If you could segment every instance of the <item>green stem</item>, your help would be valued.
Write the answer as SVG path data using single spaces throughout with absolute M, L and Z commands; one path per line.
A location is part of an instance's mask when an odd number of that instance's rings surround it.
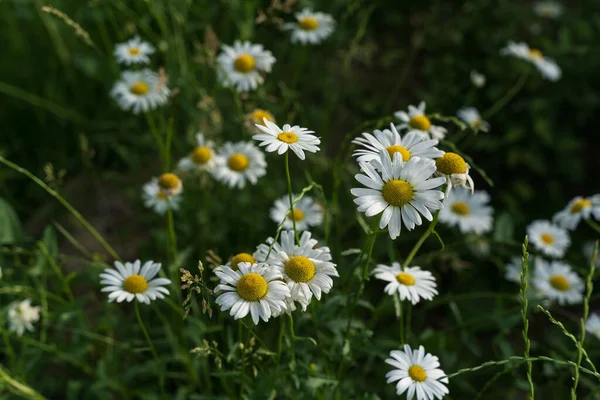
M 290 331 L 291 341 L 290 346 L 292 361 L 292 365 L 295 369 L 295 344 L 296 338 L 294 329 L 294 325 L 293 316 L 289 313 Z
M 405 339 L 404 326 L 404 309 L 403 302 L 399 300 L 399 318 L 400 338 L 400 345 L 404 345 L 406 343 Z
M 153 119 L 149 113 L 144 113 L 147 123 L 152 134 L 157 144 L 159 150 L 159 154 L 162 166 L 166 165 L 165 149 L 161 137 L 160 133 L 156 127 Z M 167 172 L 169 171 L 164 171 Z
M 278 336 L 277 358 L 277 377 L 279 377 L 280 371 L 281 358 L 282 348 L 283 337 L 285 328 L 285 318 L 280 318 L 280 328 Z
M 440 210 L 437 210 L 433 216 L 432 222 L 430 224 L 427 230 L 423 234 L 404 261 L 402 265 L 403 269 L 407 267 L 413 259 L 422 245 L 425 241 L 431 234 L 434 230 L 435 226 L 437 223 Z
M 43 242 L 37 242 L 38 247 L 56 274 L 61 282 L 63 291 L 64 291 L 70 301 L 74 301 L 74 297 L 69 284 L 65 278 L 60 268 L 56 263 L 49 253 L 48 249 L 46 247 Z
M 412 304 L 407 302 L 406 307 L 405 318 L 406 324 L 405 333 L 406 343 L 410 343 L 411 322 L 411 318 Z
M 523 326 L 522 336 L 524 340 L 525 347 L 524 354 L 524 358 L 528 360 L 530 353 L 530 341 L 528 337 L 528 332 L 529 322 L 527 317 L 528 303 L 526 292 L 528 284 L 527 280 L 528 270 L 528 259 L 529 255 L 527 251 L 528 242 L 528 238 L 526 235 L 524 241 L 522 248 L 522 260 L 521 287 L 520 296 L 522 304 L 522 308 L 521 312 L 522 316 Z M 527 360 L 527 379 L 529 384 L 530 392 L 529 400 L 534 400 L 535 390 L 532 378 L 532 362 Z
M 483 119 L 488 119 L 494 115 L 509 103 L 523 87 L 526 81 L 529 74 L 529 68 L 523 71 L 519 77 L 519 78 L 512 88 L 507 91 L 504 96 L 497 101 L 487 110 L 482 114 Z
M 13 388 L 16 392 L 26 398 L 40 400 L 46 400 L 48 399 L 36 391 L 32 388 L 14 379 L 10 376 L 9 372 L 5 370 L 0 363 L 0 382 L 5 382 L 9 386 Z
M 173 212 L 172 211 L 171 205 L 169 202 L 169 206 L 167 212 L 168 236 L 169 240 L 168 241 L 168 247 L 169 245 L 168 251 L 171 255 L 172 259 L 172 264 L 175 265 L 177 261 L 178 256 L 177 245 L 177 239 L 174 224 Z M 171 268 L 176 269 L 177 268 Z
M 291 179 L 289 167 L 289 148 L 285 155 L 285 167 L 288 189 L 288 194 L 290 206 L 290 215 L 292 220 L 294 233 L 297 244 L 299 245 L 300 242 L 298 233 L 297 231 L 294 210 Z
M 164 377 L 162 372 L 162 368 L 160 366 L 160 360 L 156 351 L 155 347 L 143 322 L 141 315 L 139 311 L 139 303 L 136 298 L 134 301 L 134 308 L 138 323 L 144 335 L 146 340 L 148 343 L 152 353 L 156 361 L 159 368 L 159 383 L 161 395 L 161 398 L 164 397 Z
M 593 221 L 589 218 L 585 220 L 588 225 L 592 228 L 598 233 L 600 233 L 600 224 L 599 224 L 594 221 Z
M 170 163 L 171 149 L 173 129 L 173 119 L 171 118 L 170 117 L 167 129 L 166 141 L 165 146 L 164 163 L 164 167 L 163 169 L 165 173 L 169 172 L 170 170 Z
M 240 375 L 240 379 L 239 398 L 241 399 L 243 396 L 244 385 L 245 375 L 245 350 L 243 336 L 243 326 L 242 319 L 240 319 L 238 325 L 239 346 L 240 352 L 241 362 Z

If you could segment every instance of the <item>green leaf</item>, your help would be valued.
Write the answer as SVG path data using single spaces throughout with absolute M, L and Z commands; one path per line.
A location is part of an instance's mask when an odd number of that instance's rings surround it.
M 0 244 L 12 244 L 17 242 L 22 239 L 24 235 L 17 214 L 7 201 L 1 198 L 0 199 Z

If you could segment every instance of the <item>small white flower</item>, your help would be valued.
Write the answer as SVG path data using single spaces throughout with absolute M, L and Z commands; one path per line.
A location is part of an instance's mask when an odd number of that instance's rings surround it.
M 257 89 L 258 86 L 264 84 L 264 78 L 262 74 L 271 72 L 272 66 L 276 60 L 270 51 L 264 50 L 263 46 L 259 44 L 252 44 L 249 42 L 244 42 L 236 41 L 233 46 L 223 45 L 223 51 L 217 58 L 219 65 L 218 76 L 221 83 L 224 87 L 234 86 L 238 92 L 246 92 Z
M 527 226 L 527 234 L 529 238 L 529 242 L 533 244 L 536 248 L 549 257 L 559 258 L 563 257 L 570 244 L 570 239 L 567 231 L 559 226 L 553 224 L 549 221 L 543 220 L 536 220 Z
M 586 265 L 589 265 L 592 260 L 595 245 L 594 242 L 589 242 L 585 243 L 582 249 L 583 254 L 586 260 Z M 600 268 L 600 251 L 599 251 L 594 262 L 596 268 Z
M 562 262 L 556 261 L 547 262 L 539 257 L 536 261 L 535 274 L 533 280 L 533 284 L 540 294 L 549 300 L 558 302 L 559 305 L 572 304 L 583 302 L 583 294 L 585 287 L 583 280 L 573 271 L 570 266 Z
M 308 9 L 304 9 L 300 12 L 295 14 L 297 22 L 284 24 L 284 29 L 292 31 L 291 39 L 292 43 L 313 44 L 318 44 L 330 35 L 334 31 L 335 21 L 331 15 L 320 12 L 313 12 Z
M 465 107 L 458 110 L 457 115 L 458 117 L 470 126 L 473 130 L 478 131 L 488 132 L 490 127 L 489 123 L 481 118 L 479 111 L 474 107 Z
M 463 187 L 469 189 L 473 194 L 474 190 L 474 183 L 469 174 L 470 166 L 463 158 L 463 157 L 455 153 L 449 152 L 445 152 L 443 156 L 435 160 L 436 171 L 434 176 L 442 176 L 446 178 L 447 187 L 446 191 L 446 195 L 449 194 L 453 187 Z
M 244 188 L 247 181 L 254 185 L 257 183 L 258 179 L 266 174 L 267 162 L 266 164 L 264 153 L 251 142 L 238 142 L 236 143 L 226 142 L 218 151 L 217 165 L 213 172 L 214 178 L 222 182 L 232 188 Z
M 379 264 L 372 272 L 376 278 L 384 281 L 389 282 L 384 289 L 386 294 L 391 295 L 398 293 L 401 301 L 409 301 L 414 305 L 418 303 L 421 299 L 432 300 L 434 296 L 438 294 L 436 289 L 437 285 L 434 277 L 429 271 L 423 270 L 418 266 L 402 268 L 398 262 L 393 262 L 391 266 Z
M 177 211 L 179 209 L 182 198 L 182 194 L 173 195 L 169 195 L 162 191 L 157 179 L 155 178 L 143 186 L 142 198 L 145 206 L 154 210 L 157 214 L 164 215 L 170 206 L 173 211 Z
M 580 196 L 573 198 L 567 205 L 565 209 L 554 215 L 553 220 L 556 224 L 565 229 L 574 230 L 582 219 L 588 219 L 593 216 L 595 219 L 600 220 L 600 194 L 598 194 L 593 196 L 585 198 Z
M 283 229 L 293 230 L 293 222 L 295 219 L 297 231 L 303 231 L 308 229 L 313 226 L 320 226 L 323 220 L 323 210 L 322 206 L 314 201 L 311 197 L 304 195 L 294 206 L 293 215 L 290 211 L 290 207 L 289 196 L 286 194 L 275 201 L 274 205 L 270 212 L 271 219 L 278 224 L 285 220 Z M 299 195 L 293 195 L 293 202 Z
M 480 235 L 491 231 L 493 226 L 493 209 L 488 204 L 490 200 L 490 196 L 484 191 L 477 191 L 472 194 L 469 190 L 462 188 L 458 188 L 449 193 L 444 203 L 444 208 L 440 211 L 439 220 L 449 226 L 458 226 L 462 233 L 473 233 Z
M 209 172 L 213 171 L 217 164 L 217 158 L 215 152 L 215 145 L 213 141 L 205 139 L 204 135 L 201 133 L 196 134 L 196 146 L 192 152 L 187 156 L 181 159 L 178 163 L 178 168 L 184 171 L 204 171 Z
M 409 104 L 408 113 L 404 111 L 398 111 L 394 113 L 394 116 L 404 122 L 396 127 L 399 129 L 415 130 L 424 135 L 433 139 L 442 140 L 446 136 L 447 131 L 444 127 L 432 125 L 430 119 L 425 114 L 426 102 L 421 102 L 417 108 Z
M 22 336 L 25 331 L 33 332 L 34 328 L 33 324 L 39 320 L 41 308 L 38 306 L 32 307 L 30 298 L 24 300 L 11 303 L 8 307 L 8 327 L 10 331 L 15 332 L 18 336 Z
M 481 74 L 475 70 L 471 70 L 470 77 L 472 84 L 478 88 L 480 88 L 484 86 L 486 82 L 486 78 L 485 75 Z
M 126 42 L 115 45 L 114 55 L 118 63 L 127 65 L 136 64 L 148 64 L 150 60 L 149 56 L 155 52 L 155 48 L 149 43 L 141 40 L 140 36 L 135 36 L 135 37 Z
M 120 80 L 116 82 L 111 91 L 111 95 L 118 103 L 122 110 L 127 111 L 131 110 L 135 114 L 155 109 L 167 103 L 170 91 L 164 83 L 160 81 L 158 74 L 148 69 L 144 69 L 139 71 L 124 71 L 121 75 Z
M 286 307 L 285 298 L 290 296 L 289 288 L 282 280 L 282 275 L 278 270 L 263 263 L 251 264 L 247 262 L 239 262 L 237 271 L 224 265 L 221 269 L 215 269 L 215 274 L 220 278 L 220 284 L 215 288 L 215 292 L 223 292 L 216 298 L 216 303 L 221 306 L 222 311 L 231 310 L 229 314 L 237 320 L 244 317 L 250 313 L 252 320 L 255 325 L 259 323 L 260 319 L 267 322 L 273 314 L 279 314 Z
M 285 124 L 281 129 L 277 125 L 264 118 L 264 125 L 257 124 L 256 127 L 264 132 L 253 136 L 254 140 L 260 141 L 259 146 L 266 146 L 264 151 L 271 152 L 276 152 L 281 155 L 291 149 L 301 160 L 305 159 L 304 150 L 315 154 L 319 149 L 320 139 L 310 133 L 314 132 L 302 127 Z
M 163 286 L 171 284 L 170 279 L 162 278 L 155 278 L 161 268 L 161 264 L 150 261 L 145 262 L 143 267 L 139 259 L 132 263 L 127 262 L 123 265 L 119 260 L 114 262 L 115 268 L 107 268 L 99 275 L 101 279 L 100 284 L 105 286 L 100 290 L 103 292 L 109 292 L 108 298 L 110 302 L 116 301 L 119 303 L 125 300 L 130 303 L 135 297 L 141 303 L 149 304 L 156 299 L 162 299 L 170 292 Z
M 589 315 L 589 316 L 585 326 L 587 332 L 588 332 L 596 337 L 596 338 L 600 340 L 600 317 L 597 313 L 593 313 Z
M 428 400 L 441 399 L 450 392 L 444 384 L 448 384 L 448 379 L 444 371 L 440 369 L 439 358 L 429 353 L 426 354 L 423 346 L 419 346 L 419 350 L 412 350 L 409 345 L 404 345 L 404 351 L 394 350 L 390 352 L 390 357 L 384 361 L 396 369 L 386 373 L 387 383 L 398 381 L 396 384 L 397 395 L 402 395 L 405 391 L 407 400 L 411 400 L 416 396 L 416 400 Z
M 523 42 L 517 43 L 510 41 L 507 46 L 501 50 L 501 55 L 510 55 L 527 61 L 533 64 L 541 73 L 544 78 L 553 81 L 559 80 L 562 74 L 560 67 L 551 59 L 544 56 L 542 52 L 539 49 L 531 48 Z
M 548 0 L 544 0 L 546 1 L 541 1 L 534 3 L 533 8 L 535 14 L 541 17 L 553 19 L 559 18 L 563 13 L 563 6 L 559 2 Z

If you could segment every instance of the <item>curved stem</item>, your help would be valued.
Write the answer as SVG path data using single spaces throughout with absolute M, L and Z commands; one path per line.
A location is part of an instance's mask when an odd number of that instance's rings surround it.
M 299 236 L 297 231 L 295 218 L 293 201 L 292 186 L 290 173 L 289 166 L 289 149 L 285 154 L 285 168 L 288 188 L 288 192 L 290 207 L 290 216 L 292 220 L 294 233 L 297 244 L 299 245 Z
M 139 309 L 138 301 L 136 298 L 134 301 L 134 307 L 137 320 L 140 327 L 148 343 L 152 353 L 155 359 L 159 366 L 159 383 L 161 395 L 164 394 L 164 379 L 162 371 L 162 368 L 160 368 L 160 360 L 156 351 L 155 347 L 143 322 Z
M 526 81 L 529 74 L 529 69 L 525 69 L 521 74 L 519 78 L 512 88 L 507 91 L 503 97 L 502 97 L 487 110 L 482 114 L 483 119 L 488 119 L 499 111 L 507 105 L 516 95 L 523 87 Z
M 588 225 L 598 233 L 600 233 L 600 225 L 597 223 L 593 221 L 589 218 L 585 220 Z
M 434 230 L 435 226 L 437 223 L 440 210 L 437 210 L 433 216 L 433 219 L 428 228 L 423 234 L 419 240 L 415 245 L 407 257 L 402 264 L 403 269 L 407 267 L 413 259 L 422 245 L 425 241 L 431 234 Z

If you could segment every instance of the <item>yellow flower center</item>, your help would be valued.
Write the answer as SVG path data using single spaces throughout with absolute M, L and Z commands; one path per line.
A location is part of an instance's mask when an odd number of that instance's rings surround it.
M 257 263 L 255 259 L 251 254 L 247 253 L 240 253 L 238 254 L 232 258 L 231 263 L 231 268 L 234 270 L 239 270 L 238 264 L 242 262 L 247 262 L 251 264 Z
M 476 119 L 476 120 L 472 122 L 472 127 L 476 129 L 480 128 L 482 123 L 482 120 L 480 118 Z
M 307 282 L 313 277 L 315 273 L 315 269 L 314 265 L 307 257 L 303 256 L 296 256 L 291 258 L 285 264 L 285 271 L 288 276 L 293 280 L 297 282 Z
M 425 371 L 421 366 L 417 365 L 413 365 L 409 368 L 408 373 L 411 379 L 418 382 L 422 382 L 426 380 L 427 379 L 427 375 Z
M 561 291 L 566 291 L 568 290 L 570 286 L 568 280 L 562 275 L 557 275 L 559 274 L 551 276 L 549 281 L 551 286 L 555 289 Z
M 212 158 L 212 151 L 208 147 L 204 147 L 200 146 L 194 149 L 190 156 L 193 162 L 200 165 L 205 164 Z
M 239 172 L 243 171 L 247 169 L 249 165 L 249 161 L 248 157 L 241 153 L 236 153 L 232 155 L 231 155 L 228 160 L 228 165 L 231 170 Z
M 464 159 L 459 155 L 455 153 L 447 152 L 441 157 L 436 159 L 436 167 L 438 171 L 445 175 L 462 174 L 467 173 L 467 165 Z
M 418 115 L 412 117 L 409 122 L 409 126 L 412 128 L 424 131 L 428 131 L 429 130 L 431 126 L 431 122 L 430 121 L 426 116 L 422 115 Z
M 451 210 L 456 214 L 458 214 L 464 216 L 469 215 L 470 211 L 468 204 L 464 202 L 456 202 L 451 206 Z
M 586 199 L 578 199 L 573 205 L 570 210 L 571 214 L 575 214 L 580 212 L 585 208 L 591 207 L 592 206 L 592 202 L 590 200 Z
M 251 55 L 247 54 L 242 54 L 235 59 L 234 63 L 234 67 L 236 71 L 243 73 L 247 73 L 252 71 L 255 67 L 255 61 L 253 57 Z
M 157 198 L 164 200 L 168 198 L 170 196 L 164 192 L 159 190 L 157 194 L 156 195 Z
M 257 301 L 264 297 L 267 292 L 267 283 L 265 279 L 260 274 L 256 273 L 250 273 L 242 276 L 238 281 L 236 289 L 239 296 L 248 301 Z
M 163 173 L 158 179 L 158 183 L 160 187 L 166 190 L 171 190 L 177 188 L 181 183 L 179 179 L 175 174 L 171 173 Z
M 311 17 L 305 17 L 298 22 L 299 27 L 303 30 L 309 31 L 313 31 L 317 29 L 319 27 L 319 23 L 315 18 Z
M 382 191 L 382 195 L 385 201 L 389 204 L 394 206 L 401 207 L 408 203 L 412 200 L 414 193 L 412 186 L 407 182 L 403 180 L 389 180 L 384 186 Z
M 148 286 L 148 281 L 142 276 L 137 274 L 133 274 L 126 278 L 123 283 L 123 289 L 128 292 L 134 294 L 141 293 L 145 292 Z
M 411 286 L 415 284 L 415 280 L 413 276 L 407 273 L 402 273 L 396 274 L 396 278 L 399 283 L 406 286 Z
M 411 157 L 411 155 L 409 151 L 404 147 L 399 145 L 391 145 L 386 148 L 387 151 L 393 161 L 393 158 L 395 153 L 399 153 L 402 155 L 402 159 L 404 162 L 408 161 Z
M 302 210 L 298 209 L 294 209 L 293 212 L 293 216 L 292 214 L 289 210 L 286 217 L 291 220 L 300 221 L 304 220 L 304 214 Z
M 549 233 L 542 233 L 540 236 L 542 241 L 546 244 L 549 245 L 553 244 L 555 240 L 553 236 Z
M 133 56 L 138 55 L 140 53 L 140 49 L 135 47 L 133 47 L 128 49 L 129 54 Z
M 254 122 L 260 124 L 264 124 L 263 119 L 267 119 L 268 121 L 273 122 L 274 121 L 274 117 L 268 111 L 260 109 L 257 109 L 252 112 L 251 117 L 251 118 Z
M 278 135 L 278 140 L 289 144 L 296 143 L 298 140 L 298 136 L 292 132 L 283 132 Z
M 140 96 L 145 94 L 149 92 L 149 87 L 146 83 L 142 82 L 135 82 L 130 88 L 131 93 Z
M 529 50 L 529 54 L 531 58 L 538 59 L 538 60 L 543 59 L 543 54 L 539 49 L 532 48 Z

